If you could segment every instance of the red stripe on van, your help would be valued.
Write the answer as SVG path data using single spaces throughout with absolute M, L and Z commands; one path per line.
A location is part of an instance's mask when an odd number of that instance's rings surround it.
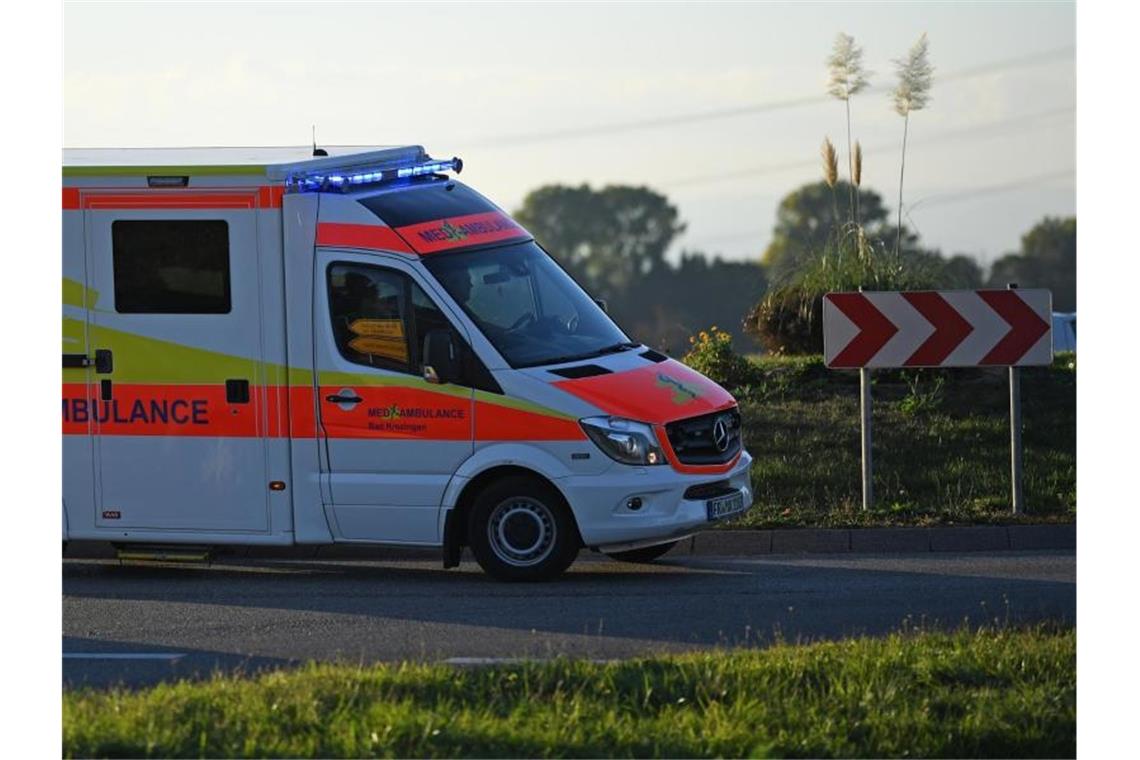
M 259 435 L 257 403 L 231 404 L 226 401 L 225 385 L 141 385 L 114 383 L 111 401 L 101 401 L 99 385 L 67 384 L 63 385 L 63 433 L 68 434 L 83 434 L 149 436 L 199 437 L 251 437 Z
M 402 237 L 389 227 L 380 225 L 357 224 L 322 222 L 317 225 L 316 245 L 361 248 L 392 251 L 404 253 L 414 253 Z
M 472 399 L 416 388 L 393 386 L 356 387 L 355 393 L 363 400 L 347 409 L 336 403 L 328 401 L 326 397 L 336 395 L 343 386 L 321 386 L 321 423 L 327 435 L 334 439 L 389 439 L 462 441 L 471 439 Z
M 427 389 L 392 386 L 356 387 L 356 392 L 363 400 L 350 409 L 343 409 L 325 397 L 339 393 L 340 385 L 320 388 L 322 424 L 327 435 L 333 439 L 468 440 L 472 435 L 471 413 L 474 413 L 474 438 L 479 441 L 529 441 L 583 440 L 586 436 L 575 420 L 479 401 L 472 406 L 470 399 Z
M 291 437 L 297 439 L 309 439 L 317 437 L 318 433 L 312 388 L 305 386 L 266 386 L 265 396 L 267 427 L 267 438 Z
M 508 216 L 498 211 L 493 211 L 441 219 L 399 227 L 396 231 L 419 253 L 423 254 L 511 239 L 530 237 L 529 233 Z
M 259 193 L 254 191 L 236 192 L 185 191 L 164 189 L 113 193 L 94 191 L 84 193 L 81 200 L 82 208 L 94 210 L 129 209 L 254 209 L 258 207 Z
M 586 436 L 580 425 L 574 420 L 477 401 L 475 416 L 475 438 L 479 441 L 569 441 L 584 440 Z
M 224 384 L 184 385 L 114 384 L 112 401 L 101 401 L 99 384 L 65 383 L 62 387 L 64 435 L 115 435 L 181 437 L 253 437 L 311 439 L 321 435 L 312 387 L 304 386 L 251 386 L 249 404 L 232 404 L 226 401 Z M 581 440 L 586 437 L 575 420 L 470 399 L 425 389 L 390 386 L 362 387 L 357 390 L 364 401 L 347 411 L 322 397 L 339 392 L 340 385 L 321 388 L 324 431 L 332 439 L 469 440 L 472 436 L 479 441 L 554 440 Z
M 278 185 L 264 186 L 258 188 L 258 202 L 259 208 L 281 208 L 285 187 Z
M 64 383 L 63 388 L 63 434 L 134 435 L 183 437 L 271 437 L 315 438 L 317 433 L 312 389 L 304 386 L 251 386 L 249 403 L 234 404 L 227 402 L 224 384 L 180 385 L 161 385 L 114 383 L 112 401 L 101 401 L 99 384 Z
M 165 209 L 228 208 L 247 209 L 259 208 L 264 209 L 281 208 L 284 191 L 284 186 L 264 186 L 248 191 L 204 191 L 200 189 L 192 191 L 170 189 L 123 192 L 109 192 L 93 189 L 81 193 L 81 188 L 69 187 L 62 188 L 62 210 L 95 209 L 99 210 L 112 209 L 156 208 Z

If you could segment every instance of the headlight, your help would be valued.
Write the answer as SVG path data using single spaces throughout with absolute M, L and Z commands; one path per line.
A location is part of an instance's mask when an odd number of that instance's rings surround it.
M 616 417 L 592 417 L 583 419 L 579 422 L 591 440 L 609 456 L 619 462 L 632 465 L 662 465 L 667 463 L 652 427 L 646 424 Z

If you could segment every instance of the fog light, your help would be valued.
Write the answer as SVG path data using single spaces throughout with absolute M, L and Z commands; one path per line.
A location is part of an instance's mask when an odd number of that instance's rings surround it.
M 626 503 L 627 508 L 632 511 L 637 511 L 642 507 L 643 503 L 641 497 L 633 497 L 628 499 Z

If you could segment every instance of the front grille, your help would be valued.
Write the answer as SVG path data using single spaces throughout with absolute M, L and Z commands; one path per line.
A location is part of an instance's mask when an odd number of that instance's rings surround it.
M 741 419 L 738 408 L 681 420 L 666 425 L 666 432 L 671 446 L 680 462 L 684 464 L 695 465 L 721 464 L 730 461 L 741 451 Z M 718 420 L 724 422 L 727 438 L 722 449 L 717 446 L 713 436 Z

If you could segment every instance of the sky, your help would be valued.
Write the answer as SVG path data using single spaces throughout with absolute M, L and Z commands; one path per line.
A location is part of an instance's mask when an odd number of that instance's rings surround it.
M 422 144 L 434 155 L 464 158 L 462 179 L 508 210 L 516 209 L 528 191 L 548 183 L 645 185 L 669 197 L 688 226 L 670 254 L 693 249 L 735 260 L 757 260 L 769 241 L 779 199 L 799 185 L 820 179 L 819 147 L 825 135 L 846 152 L 845 104 L 826 97 L 826 58 L 838 32 L 850 33 L 864 50 L 873 88 L 851 99 L 853 135 L 865 148 L 863 182 L 896 209 L 903 121 L 890 106 L 893 64 L 925 31 L 936 71 L 930 106 L 910 117 L 903 220 L 943 254 L 967 253 L 985 265 L 1018 247 L 1020 236 L 1043 216 L 1075 214 L 1076 18 L 1073 3 L 647 3 L 503 4 L 299 3 L 64 3 L 64 147 L 274 146 L 306 144 L 315 125 L 318 143 L 331 145 Z

